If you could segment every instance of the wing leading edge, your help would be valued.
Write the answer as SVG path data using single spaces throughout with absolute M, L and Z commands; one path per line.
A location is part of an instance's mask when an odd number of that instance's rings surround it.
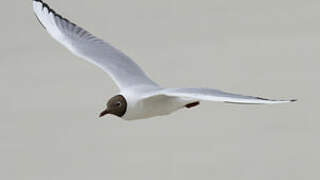
M 189 98 L 197 100 L 208 101 L 225 102 L 229 103 L 250 104 L 277 104 L 284 103 L 293 102 L 297 101 L 295 99 L 289 100 L 275 100 L 257 97 L 240 95 L 231 93 L 229 93 L 214 89 L 202 88 L 171 88 L 173 89 L 168 88 L 170 89 L 165 89 L 155 92 L 151 95 L 148 97 L 162 95 L 168 96 L 185 98 Z
M 74 54 L 96 65 L 101 68 L 110 75 L 121 90 L 141 85 L 158 87 L 158 85 L 151 80 L 147 76 L 130 58 L 120 51 L 82 28 L 71 22 L 57 13 L 41 0 L 33 0 L 33 8 L 36 16 L 39 21 L 52 37 L 63 45 Z

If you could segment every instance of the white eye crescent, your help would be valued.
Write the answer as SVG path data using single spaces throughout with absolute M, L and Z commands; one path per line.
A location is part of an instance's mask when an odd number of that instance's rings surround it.
M 118 107 L 121 106 L 121 102 L 119 101 L 117 102 L 116 103 L 115 105 Z

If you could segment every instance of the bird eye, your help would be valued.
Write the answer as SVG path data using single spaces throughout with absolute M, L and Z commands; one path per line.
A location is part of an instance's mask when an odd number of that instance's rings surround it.
M 119 102 L 115 102 L 117 103 L 115 104 L 117 107 L 121 106 L 121 102 L 117 101 Z

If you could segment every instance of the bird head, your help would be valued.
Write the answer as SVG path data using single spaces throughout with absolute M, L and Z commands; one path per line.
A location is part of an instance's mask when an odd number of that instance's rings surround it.
M 107 106 L 107 108 L 102 112 L 101 112 L 99 117 L 102 117 L 106 115 L 106 114 L 110 114 L 117 115 L 115 116 L 121 117 L 126 113 L 127 107 L 127 102 L 125 98 L 121 95 L 118 95 L 113 97 L 108 101 Z

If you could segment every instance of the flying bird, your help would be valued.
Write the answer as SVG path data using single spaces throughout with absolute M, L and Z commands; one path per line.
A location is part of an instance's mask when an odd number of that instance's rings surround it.
M 212 101 L 233 103 L 246 104 L 277 104 L 297 101 L 295 100 L 274 100 L 250 96 L 246 96 L 224 92 L 219 90 L 206 88 L 162 88 L 148 77 L 140 68 L 136 63 L 123 53 L 106 42 L 98 38 L 79 26 L 58 14 L 45 3 L 41 0 L 33 0 L 33 9 L 36 16 L 40 23 L 53 38 L 70 50 L 73 54 L 78 56 L 99 67 L 109 74 L 120 90 L 119 94 L 111 98 L 107 103 L 107 108 L 99 115 L 101 117 L 107 114 L 111 114 L 126 120 L 131 120 L 148 118 L 156 116 L 166 115 L 184 108 L 191 108 L 199 105 L 200 101 Z

